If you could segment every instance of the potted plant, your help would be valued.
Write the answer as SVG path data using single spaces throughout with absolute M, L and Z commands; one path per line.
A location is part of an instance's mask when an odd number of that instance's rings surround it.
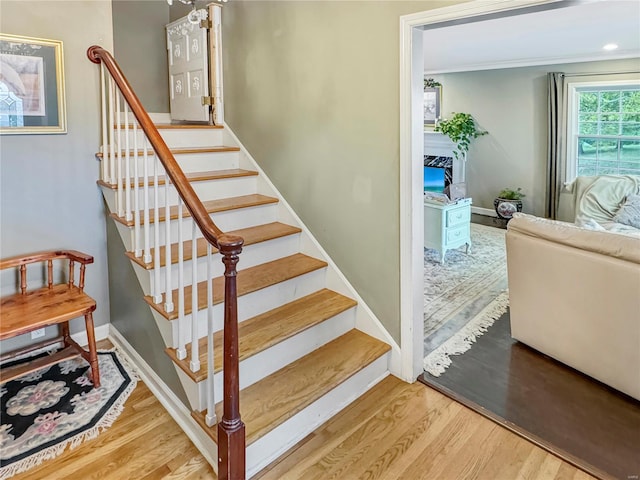
M 472 140 L 480 136 L 487 134 L 489 132 L 478 129 L 475 121 L 471 115 L 466 113 L 454 113 L 451 118 L 437 121 L 434 131 L 442 133 L 446 135 L 456 144 L 456 149 L 452 152 L 456 158 L 465 157 Z
M 526 196 L 519 187 L 515 190 L 508 188 L 502 190 L 494 201 L 494 206 L 498 217 L 507 220 L 511 219 L 514 213 L 522 211 L 522 205 L 523 207 L 522 199 Z

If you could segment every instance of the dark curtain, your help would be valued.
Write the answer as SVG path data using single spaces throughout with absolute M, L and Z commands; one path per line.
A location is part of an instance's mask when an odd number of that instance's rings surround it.
M 564 139 L 565 107 L 564 90 L 565 74 L 557 72 L 548 72 L 548 137 L 547 160 L 547 184 L 546 188 L 545 211 L 546 217 L 555 219 L 557 215 L 558 203 L 562 180 L 561 169 L 564 163 L 561 158 L 562 152 L 562 143 Z

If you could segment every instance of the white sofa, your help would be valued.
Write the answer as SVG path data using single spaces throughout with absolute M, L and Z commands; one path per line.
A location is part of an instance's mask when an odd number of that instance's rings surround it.
M 506 239 L 510 305 L 511 329 L 514 338 L 622 392 L 640 400 L 640 238 L 636 236 L 587 229 L 568 223 L 544 219 L 524 214 L 516 214 L 509 223 Z

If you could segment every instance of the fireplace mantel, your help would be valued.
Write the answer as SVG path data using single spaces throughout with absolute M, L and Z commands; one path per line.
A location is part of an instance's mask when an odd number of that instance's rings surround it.
M 465 159 L 456 159 L 453 153 L 455 145 L 449 138 L 449 137 L 441 133 L 428 130 L 424 130 L 424 155 L 444 156 L 453 158 L 453 166 L 452 171 L 453 183 L 459 183 L 466 182 L 465 167 Z

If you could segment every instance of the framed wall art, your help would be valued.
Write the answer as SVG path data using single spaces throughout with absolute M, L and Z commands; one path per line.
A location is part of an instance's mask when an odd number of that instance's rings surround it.
M 441 117 L 442 88 L 439 84 L 438 86 L 424 88 L 424 127 L 434 127 L 437 119 Z
M 0 134 L 51 134 L 66 133 L 66 117 L 62 41 L 50 40 L 19 36 L 0 33 Z

